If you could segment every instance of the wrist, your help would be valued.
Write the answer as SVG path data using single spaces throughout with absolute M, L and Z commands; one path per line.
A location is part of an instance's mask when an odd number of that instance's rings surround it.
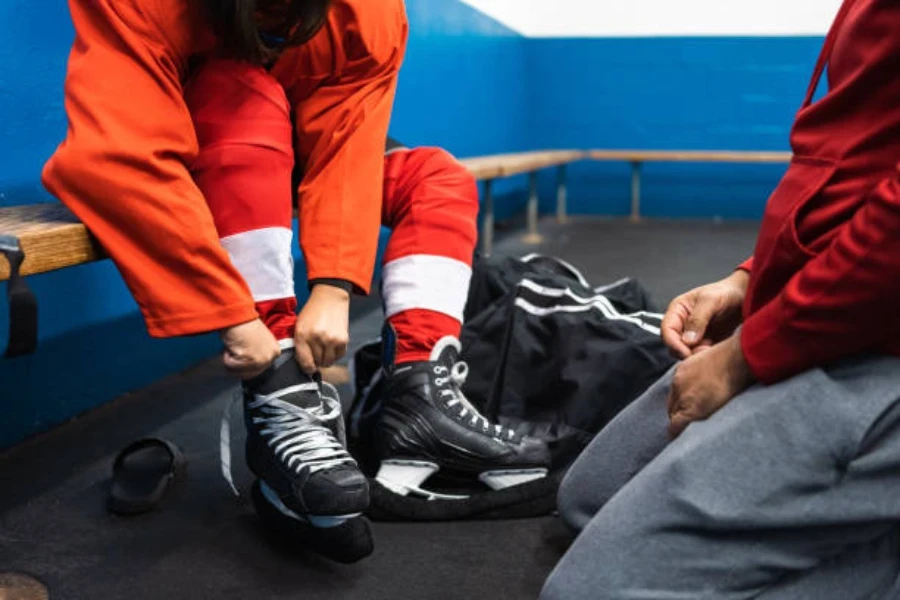
M 739 288 L 745 293 L 749 285 L 750 278 L 750 274 L 747 270 L 739 269 L 730 274 L 727 278 L 728 281 Z
M 322 298 L 326 298 L 330 300 L 339 300 L 349 302 L 350 296 L 350 291 L 343 288 L 326 283 L 317 283 L 312 286 L 311 293 L 311 297 Z
M 741 343 L 741 329 L 739 328 L 726 342 L 728 350 L 728 370 L 735 388 L 742 390 L 748 387 L 755 382 L 755 377 L 744 356 Z
M 351 282 L 343 279 L 335 278 L 317 278 L 309 281 L 308 283 L 310 291 L 316 287 L 328 286 L 340 289 L 345 291 L 350 295 L 354 289 L 354 284 Z
M 252 320 L 239 323 L 218 330 L 218 335 L 223 342 L 232 337 L 236 333 L 243 329 L 247 329 L 248 326 L 260 321 L 259 317 Z

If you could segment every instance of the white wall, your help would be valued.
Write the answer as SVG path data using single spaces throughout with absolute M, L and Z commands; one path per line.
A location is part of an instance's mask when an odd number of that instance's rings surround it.
M 708 35 L 783 36 L 802 35 L 824 35 L 840 5 L 840 0 L 462 0 L 526 36 L 533 37 L 610 37 Z

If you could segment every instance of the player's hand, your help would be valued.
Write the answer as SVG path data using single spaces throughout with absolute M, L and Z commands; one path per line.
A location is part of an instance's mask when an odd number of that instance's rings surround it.
M 692 422 L 707 419 L 753 383 L 754 377 L 744 358 L 740 343 L 740 331 L 704 352 L 690 356 L 676 367 L 667 402 L 670 421 L 669 432 L 672 437 L 678 436 Z
M 349 341 L 349 310 L 350 294 L 343 289 L 325 284 L 314 285 L 308 300 L 298 316 L 294 335 L 296 359 L 305 373 L 312 375 L 319 369 L 331 366 L 345 354 Z
M 223 362 L 226 369 L 232 374 L 243 379 L 249 379 L 258 375 L 265 371 L 280 354 L 281 350 L 277 341 L 269 329 L 258 318 L 253 321 L 225 329 L 220 332 L 220 337 L 225 347 L 223 354 Z
M 707 349 L 731 336 L 742 321 L 742 308 L 749 280 L 749 274 L 742 270 L 738 270 L 723 280 L 694 289 L 674 299 L 669 306 L 664 316 L 661 327 L 663 341 L 675 356 L 682 359 Z

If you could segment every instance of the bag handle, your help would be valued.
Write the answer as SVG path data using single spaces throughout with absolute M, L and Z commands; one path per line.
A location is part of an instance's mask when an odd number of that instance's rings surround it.
M 533 253 L 522 257 L 520 260 L 525 263 L 532 264 L 541 261 L 547 261 L 555 264 L 568 273 L 582 285 L 587 288 L 591 288 L 590 284 L 579 270 L 569 262 L 559 258 L 547 255 L 537 253 Z

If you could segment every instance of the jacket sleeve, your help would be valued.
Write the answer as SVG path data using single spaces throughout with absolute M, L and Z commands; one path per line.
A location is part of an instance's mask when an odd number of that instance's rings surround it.
M 44 168 L 43 180 L 48 190 L 70 208 L 97 238 L 115 262 L 143 313 L 150 334 L 157 337 L 191 334 L 220 329 L 257 318 L 249 291 L 221 246 L 206 202 L 190 176 L 187 165 L 197 156 L 197 144 L 190 116 L 182 96 L 180 51 L 172 39 L 184 39 L 189 20 L 186 14 L 158 14 L 136 7 L 135 2 L 116 0 L 69 0 L 76 34 L 65 85 L 65 105 L 69 121 L 67 137 Z
M 900 171 L 871 190 L 852 219 L 843 225 L 829 246 L 794 275 L 779 295 L 745 321 L 741 335 L 743 352 L 752 371 L 764 383 L 774 383 L 811 368 L 865 352 L 876 351 L 897 334 L 896 310 L 900 301 Z
M 275 67 L 274 74 L 283 82 L 294 108 L 297 160 L 303 175 L 298 188 L 300 242 L 306 261 L 309 279 L 337 279 L 350 281 L 357 290 L 367 293 L 371 285 L 380 227 L 384 148 L 399 71 L 406 43 L 407 25 L 402 0 L 392 0 L 375 3 L 359 0 L 339 0 L 333 7 L 325 27 L 311 42 L 286 54 Z

